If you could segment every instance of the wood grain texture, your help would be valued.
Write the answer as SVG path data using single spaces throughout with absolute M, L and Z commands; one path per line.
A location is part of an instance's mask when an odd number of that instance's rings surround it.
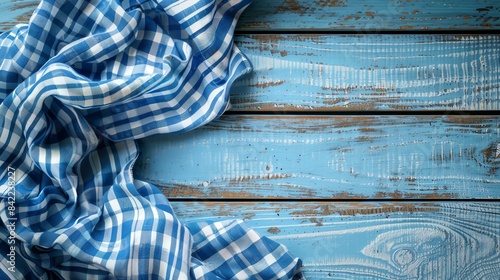
M 229 115 L 191 133 L 152 137 L 141 141 L 141 156 L 135 166 L 135 176 L 152 182 L 162 187 L 167 197 L 268 198 L 383 198 L 434 199 L 473 198 L 500 199 L 500 116 L 353 116 Z
M 441 0 L 430 2 L 418 0 L 395 1 L 375 0 L 336 0 L 332 1 L 324 0 L 275 0 L 271 1 L 259 0 L 254 0 L 251 6 L 243 13 L 237 29 L 243 31 L 267 31 L 271 29 L 277 31 L 316 30 L 356 31 L 361 33 L 397 30 L 397 31 L 416 30 L 498 30 L 500 26 L 500 6 L 496 0 L 463 1 Z M 17 23 L 26 23 L 40 1 L 26 0 L 1 0 L 0 5 L 0 31 L 8 30 Z
M 362 33 L 368 31 L 375 32 L 391 30 L 401 31 L 414 30 L 422 31 L 431 30 L 491 30 L 500 28 L 500 4 L 495 0 L 462 1 L 450 0 L 437 0 L 432 2 L 419 0 L 329 0 L 254 0 L 254 2 L 242 16 L 238 30 L 253 31 L 268 31 L 325 30 L 354 31 Z
M 253 203 L 245 202 L 227 203 L 200 202 L 173 202 L 173 208 L 184 222 L 193 222 L 211 220 L 244 219 L 247 225 L 258 232 L 287 246 L 291 253 L 301 258 L 304 265 L 304 274 L 309 279 L 497 279 L 500 274 L 500 203 L 448 203 L 442 202 L 422 203 L 374 202 L 358 203 L 323 203 L 319 202 L 285 203 Z
M 0 3 L 0 33 L 4 31 L 9 30 L 17 24 L 27 24 L 33 12 L 40 2 L 41 1 L 25 0 L 20 0 L 14 1 L 6 0 L 2 0 Z
M 338 111 L 389 110 L 393 111 L 408 110 L 500 110 L 500 36 L 496 35 L 317 35 L 249 35 L 236 37 L 236 44 L 248 55 L 254 66 L 254 72 L 243 77 L 233 85 L 231 93 L 232 111 Z

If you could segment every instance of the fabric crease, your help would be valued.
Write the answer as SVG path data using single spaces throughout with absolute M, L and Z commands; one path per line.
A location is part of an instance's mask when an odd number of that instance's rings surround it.
M 301 279 L 300 260 L 290 255 L 285 247 L 246 228 L 242 221 L 209 222 L 184 224 L 180 222 L 166 197 L 153 184 L 133 178 L 133 165 L 139 154 L 139 148 L 135 140 L 156 134 L 185 132 L 203 125 L 219 117 L 229 106 L 229 89 L 236 78 L 251 71 L 251 64 L 231 40 L 240 13 L 250 4 L 250 0 L 120 1 L 114 0 L 92 1 L 68 1 L 42 0 L 27 25 L 19 25 L 0 35 L 0 270 L 0 279 L 293 279 Z M 15 268 L 11 263 L 15 254 Z

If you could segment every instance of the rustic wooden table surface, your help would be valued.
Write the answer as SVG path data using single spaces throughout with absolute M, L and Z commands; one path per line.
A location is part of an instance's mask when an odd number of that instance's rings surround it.
M 218 120 L 197 130 L 184 134 L 152 137 L 141 141 L 142 154 L 135 166 L 136 177 L 153 182 L 170 198 L 178 215 L 185 221 L 243 219 L 259 232 L 286 245 L 293 254 L 302 258 L 307 279 L 500 279 L 500 57 L 500 3 L 495 0 L 438 0 L 432 1 L 400 0 L 256 0 L 243 15 L 237 30 L 236 43 L 254 63 L 254 72 L 236 81 L 231 90 L 232 109 Z M 5 30 L 18 23 L 26 22 L 39 1 L 0 1 L 0 29 Z

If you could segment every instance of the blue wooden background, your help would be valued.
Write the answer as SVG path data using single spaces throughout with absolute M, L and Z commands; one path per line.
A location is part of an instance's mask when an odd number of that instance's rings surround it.
M 291 252 L 303 260 L 305 276 L 309 279 L 500 279 L 500 97 L 500 2 L 493 0 L 460 1 L 374 0 L 255 0 L 242 17 L 237 30 L 236 43 L 249 57 L 254 65 L 254 72 L 236 81 L 231 91 L 232 109 L 220 119 L 200 129 L 184 134 L 152 137 L 141 141 L 142 154 L 135 166 L 135 176 L 155 183 L 170 198 L 177 213 L 185 222 L 202 220 L 241 219 L 262 234 L 285 244 Z M 38 1 L 0 1 L 0 29 L 7 30 L 16 24 L 27 22 Z

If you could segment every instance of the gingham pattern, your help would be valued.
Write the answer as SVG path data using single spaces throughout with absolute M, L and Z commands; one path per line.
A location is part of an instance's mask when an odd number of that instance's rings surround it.
M 220 116 L 228 105 L 228 90 L 234 79 L 251 70 L 250 63 L 233 44 L 232 36 L 238 17 L 251 0 L 123 1 L 52 1 L 42 1 L 27 25 L 20 25 L 0 35 L 0 179 L 2 187 L 0 205 L 0 279 L 189 279 L 280 279 L 301 278 L 300 261 L 287 253 L 286 248 L 246 228 L 238 221 L 183 225 L 176 217 L 168 201 L 158 189 L 150 184 L 133 178 L 132 168 L 139 151 L 135 140 L 152 134 L 180 132 L 196 128 Z M 7 255 L 10 251 L 8 199 L 8 170 L 15 169 L 16 212 L 15 231 L 15 273 L 9 270 Z

